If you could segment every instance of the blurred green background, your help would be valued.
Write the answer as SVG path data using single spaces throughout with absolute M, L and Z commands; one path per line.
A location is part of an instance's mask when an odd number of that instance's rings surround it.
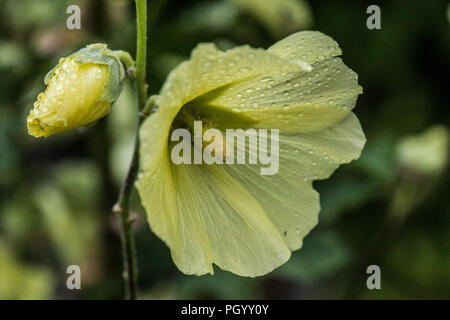
M 378 2 L 381 8 L 381 30 L 368 30 L 366 25 L 368 1 L 233 0 L 189 1 L 149 0 L 149 93 L 157 93 L 170 70 L 186 58 L 197 42 L 213 42 L 223 50 L 243 43 L 265 48 L 292 32 L 309 29 L 319 30 L 333 37 L 343 49 L 343 61 L 358 74 L 365 93 L 358 99 L 355 111 L 362 123 L 368 142 L 360 159 L 342 167 L 328 180 L 314 183 L 320 193 L 322 207 L 319 224 L 304 241 L 304 247 L 293 254 L 288 263 L 266 276 L 252 279 L 239 277 L 217 269 L 214 276 L 185 276 L 175 268 L 167 248 L 149 229 L 135 192 L 133 212 L 137 217 L 136 230 L 141 297 L 151 299 L 248 299 L 257 298 L 290 299 L 342 298 L 357 299 L 450 299 L 450 215 L 448 159 L 449 141 L 450 7 L 447 1 L 392 1 Z M 43 76 L 63 57 L 91 42 L 105 42 L 113 49 L 135 51 L 135 9 L 133 0 L 59 0 L 0 0 L 0 299 L 119 299 L 123 297 L 120 245 L 117 220 L 111 210 L 130 158 L 135 122 L 134 96 L 129 82 L 110 115 L 93 126 L 38 140 L 27 134 L 26 117 L 38 93 L 44 90 Z M 66 9 L 71 3 L 81 6 L 81 30 L 68 30 Z M 82 290 L 68 290 L 66 268 L 71 264 L 80 265 Z M 371 263 L 381 267 L 381 290 L 368 290 L 366 269 Z

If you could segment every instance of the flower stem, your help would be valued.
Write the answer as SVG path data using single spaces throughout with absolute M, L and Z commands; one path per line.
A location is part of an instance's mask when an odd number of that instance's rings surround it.
M 127 69 L 134 68 L 135 68 L 135 63 L 133 59 L 129 53 L 125 51 L 121 50 L 114 50 L 113 53 L 121 59 L 125 64 L 127 68 Z
M 137 24 L 137 43 L 136 66 L 136 82 L 138 94 L 138 99 L 139 111 L 144 107 L 147 97 L 146 70 L 147 46 L 147 0 L 136 0 Z
M 142 122 L 143 118 L 138 116 L 137 129 L 133 154 L 129 169 L 120 191 L 117 202 L 112 211 L 120 216 L 121 236 L 123 263 L 124 270 L 123 275 L 125 286 L 125 298 L 133 300 L 137 299 L 138 289 L 138 279 L 137 275 L 138 271 L 136 253 L 132 226 L 134 221 L 130 214 L 130 198 L 139 168 L 139 147 L 140 143 L 139 134 L 139 128 Z M 146 70 L 147 40 L 147 0 L 136 0 L 137 26 L 137 43 L 136 66 L 135 88 L 137 96 L 138 111 L 138 115 L 145 105 L 147 97 Z

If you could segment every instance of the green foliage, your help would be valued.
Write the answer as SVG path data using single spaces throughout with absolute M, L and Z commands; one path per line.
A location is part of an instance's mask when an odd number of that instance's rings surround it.
M 294 252 L 291 260 L 274 272 L 274 275 L 282 278 L 295 280 L 305 284 L 310 284 L 317 281 L 329 279 L 336 275 L 340 270 L 350 262 L 350 252 L 346 247 L 340 235 L 333 231 L 325 231 L 313 232 L 310 237 L 306 238 L 304 246 L 300 251 Z
M 51 296 L 54 280 L 52 277 L 52 273 L 46 268 L 38 267 L 24 262 L 17 259 L 9 246 L 0 239 L 0 294 L 0 299 L 19 299 L 23 300 L 34 299 L 49 299 Z

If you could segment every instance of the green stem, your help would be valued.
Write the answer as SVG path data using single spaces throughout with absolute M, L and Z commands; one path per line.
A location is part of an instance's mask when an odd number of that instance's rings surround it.
M 135 68 L 135 63 L 132 57 L 128 52 L 121 50 L 114 50 L 113 53 L 121 59 L 125 64 L 127 68 L 128 69 Z
M 112 210 L 120 216 L 123 265 L 124 269 L 123 274 L 125 285 L 125 289 L 126 299 L 137 300 L 138 288 L 138 279 L 137 275 L 138 271 L 136 253 L 132 226 L 134 221 L 130 215 L 130 198 L 139 168 L 139 147 L 140 143 L 139 134 L 139 129 L 143 119 L 140 115 L 138 118 L 137 129 L 133 154 L 129 169 L 120 191 L 117 202 Z M 147 0 L 136 0 L 137 24 L 137 44 L 136 67 L 135 87 L 137 95 L 138 115 L 145 106 L 147 96 L 146 71 L 147 35 Z
M 136 82 L 138 94 L 138 100 L 139 110 L 142 110 L 145 104 L 147 97 L 146 70 L 147 46 L 147 0 L 136 0 L 137 22 L 137 43 L 136 66 Z

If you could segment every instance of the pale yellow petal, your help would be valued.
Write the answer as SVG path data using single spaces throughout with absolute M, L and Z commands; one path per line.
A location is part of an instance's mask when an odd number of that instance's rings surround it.
M 266 73 L 277 72 L 288 72 L 294 70 L 302 70 L 302 67 L 296 64 L 291 64 L 275 55 L 267 54 L 265 50 L 261 49 L 254 49 L 247 46 L 238 47 L 224 52 L 219 50 L 212 44 L 200 44 L 193 51 L 190 60 L 183 63 L 170 73 L 167 80 L 160 93 L 160 102 L 159 107 L 164 109 L 173 108 L 177 112 L 186 103 L 202 95 L 227 86 L 252 79 Z
M 108 113 L 111 106 L 111 102 L 99 102 L 97 100 L 105 84 L 108 74 L 108 66 L 97 64 L 87 64 L 79 65 L 69 58 L 65 61 L 60 64 L 51 78 L 45 92 L 40 94 L 36 103 L 27 120 L 30 133 L 36 136 L 48 136 L 52 134 L 67 131 L 74 128 L 92 123 Z
M 357 96 L 363 91 L 357 82 L 357 74 L 344 65 L 340 58 L 336 58 L 341 52 L 336 42 L 320 32 L 304 31 L 292 35 L 280 41 L 266 51 L 245 46 L 223 52 L 219 51 L 212 45 L 200 45 L 194 50 L 191 60 L 184 63 L 172 72 L 161 93 L 160 108 L 171 109 L 173 118 L 182 107 L 189 105 L 196 115 L 208 117 L 215 113 L 222 119 L 234 118 L 232 122 L 227 120 L 226 125 L 242 126 L 241 122 L 235 121 L 237 117 L 245 114 L 246 121 L 259 128 L 279 128 L 287 132 L 301 132 L 317 130 L 344 119 L 355 105 Z M 213 120 L 220 125 L 226 124 Z
M 267 49 L 267 52 L 277 55 L 282 58 L 289 60 L 303 62 L 310 64 L 322 61 L 329 58 L 341 55 L 342 52 L 337 43 L 330 37 L 318 31 L 301 31 L 293 34 L 279 41 Z
M 255 276 L 267 273 L 283 263 L 289 256 L 284 247 L 294 250 L 301 248 L 303 239 L 317 223 L 320 208 L 318 194 L 312 189 L 312 180 L 327 178 L 340 164 L 349 162 L 359 156 L 365 141 L 359 122 L 351 112 L 348 117 L 330 128 L 311 133 L 284 134 L 280 136 L 280 155 L 279 172 L 272 176 L 261 176 L 259 165 L 174 165 L 169 158 L 169 152 L 166 147 L 162 151 L 152 150 L 160 155 L 153 158 L 151 165 L 147 165 L 138 183 L 138 187 L 152 230 L 167 243 L 171 250 L 175 262 L 182 271 L 188 274 L 203 274 L 212 271 L 212 262 L 220 267 L 240 275 Z
M 221 166 L 252 195 L 260 204 L 276 227 L 279 233 L 283 235 L 290 250 L 295 250 L 301 247 L 303 239 L 317 223 L 320 209 L 319 196 L 312 186 L 312 181 L 327 178 L 337 169 L 340 164 L 347 163 L 358 158 L 365 143 L 365 138 L 358 120 L 354 114 L 350 113 L 348 117 L 330 128 L 315 133 L 284 134 L 280 135 L 279 170 L 275 175 L 261 175 L 261 165 L 227 165 Z M 251 146 L 247 144 L 247 152 Z
M 230 86 L 219 95 L 198 108 L 221 108 L 236 113 L 244 114 L 255 121 L 254 127 L 263 128 L 278 128 L 285 132 L 303 132 L 317 130 L 328 126 L 345 118 L 355 105 L 357 96 L 363 91 L 357 82 L 357 75 L 342 63 L 341 58 L 333 58 L 314 64 L 311 72 L 295 71 L 284 73 L 273 73 Z
M 182 165 L 174 166 L 168 158 L 161 160 L 152 173 L 147 173 L 139 180 L 138 185 L 142 201 L 147 212 L 150 225 L 153 231 L 166 242 L 170 248 L 173 259 L 180 270 L 187 274 L 198 274 L 213 273 L 213 263 L 224 269 L 243 276 L 257 276 L 265 274 L 282 264 L 289 258 L 290 252 L 283 239 L 258 202 L 239 184 L 217 165 Z

